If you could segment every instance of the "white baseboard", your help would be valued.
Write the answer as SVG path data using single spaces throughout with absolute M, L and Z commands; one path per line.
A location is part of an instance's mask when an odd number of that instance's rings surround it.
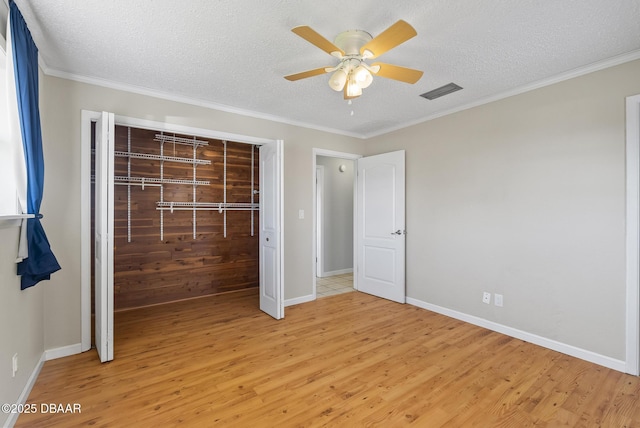
M 45 354 L 43 353 L 40 359 L 34 368 L 31 374 L 28 379 L 26 384 L 23 390 L 18 399 L 16 404 L 25 404 L 34 385 L 45 362 Z M 5 427 L 10 428 L 14 426 L 20 414 L 18 413 L 11 413 L 5 422 Z
M 44 357 L 46 361 L 52 360 L 72 355 L 78 354 L 82 352 L 82 347 L 81 343 L 75 344 L 57 348 L 45 350 Z
M 45 362 L 51 360 L 81 353 L 81 345 L 79 342 L 78 344 L 70 345 L 63 347 L 46 350 L 41 356 L 40 359 L 29 377 L 25 386 L 21 394 L 20 395 L 16 404 L 25 404 L 34 385 Z M 11 413 L 5 423 L 4 427 L 13 427 L 17 420 L 19 413 Z
M 286 307 L 312 301 L 316 299 L 315 295 L 311 294 L 313 295 L 309 295 L 291 299 L 288 299 L 284 301 L 284 306 Z
M 550 339 L 520 330 L 471 315 L 435 305 L 412 298 L 406 297 L 406 303 L 434 312 L 491 330 L 562 353 L 612 369 L 621 372 L 626 372 L 626 363 L 622 361 Z
M 327 277 L 344 274 L 351 273 L 353 272 L 353 268 L 346 268 L 348 269 L 344 269 L 332 271 L 323 272 L 322 277 Z

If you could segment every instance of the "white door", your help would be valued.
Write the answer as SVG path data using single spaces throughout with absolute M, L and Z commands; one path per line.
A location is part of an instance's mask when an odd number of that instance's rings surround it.
M 358 159 L 357 196 L 357 250 L 357 287 L 360 291 L 405 304 L 405 151 L 397 151 Z
M 101 362 L 113 361 L 113 303 L 114 295 L 113 272 L 113 233 L 114 185 L 114 159 L 113 155 L 114 147 L 114 113 L 103 112 L 101 117 L 96 124 L 95 175 L 95 261 L 94 269 L 95 285 L 95 336 L 96 346 Z
M 260 145 L 260 245 L 259 249 L 260 265 L 260 309 L 276 319 L 284 318 L 284 303 L 282 273 L 282 236 L 281 213 L 281 190 L 282 176 L 281 167 L 282 141 Z

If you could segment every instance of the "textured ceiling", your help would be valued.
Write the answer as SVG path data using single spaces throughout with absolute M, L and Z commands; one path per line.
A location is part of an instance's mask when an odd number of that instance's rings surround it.
M 299 0 L 192 0 L 180 2 L 173 0 L 73 0 L 39 1 L 16 0 L 31 30 L 48 74 L 180 99 L 240 113 L 361 137 L 376 135 L 568 76 L 640 57 L 640 0 L 400 0 L 317 1 Z M 351 106 L 327 86 L 328 74 L 289 83 L 282 76 L 334 64 L 337 60 L 289 31 L 293 27 L 307 24 L 332 42 L 337 34 L 348 29 L 362 29 L 375 36 L 401 18 L 415 27 L 419 35 L 379 57 L 380 61 L 423 70 L 425 75 L 413 85 L 378 77 Z M 465 89 L 431 102 L 418 96 L 451 81 Z

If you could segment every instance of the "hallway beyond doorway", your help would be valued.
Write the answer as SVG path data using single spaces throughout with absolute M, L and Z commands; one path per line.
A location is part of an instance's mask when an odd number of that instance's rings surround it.
M 353 284 L 353 273 L 347 273 L 321 278 L 317 278 L 316 287 L 317 298 L 326 297 L 332 295 L 340 294 L 354 291 Z

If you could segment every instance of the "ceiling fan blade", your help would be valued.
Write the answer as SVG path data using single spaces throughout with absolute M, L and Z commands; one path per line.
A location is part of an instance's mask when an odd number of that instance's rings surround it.
M 329 54 L 340 58 L 345 55 L 344 51 L 336 46 L 328 40 L 314 30 L 308 26 L 299 26 L 292 29 L 291 31 Z
M 360 52 L 365 58 L 375 58 L 417 35 L 417 33 L 413 27 L 404 20 L 399 20 L 380 34 L 361 47 Z
M 285 80 L 286 79 L 290 81 L 294 81 L 323 74 L 328 73 L 327 68 L 329 67 L 321 67 L 323 68 L 319 68 L 302 72 L 296 74 L 285 76 Z
M 375 63 L 370 66 L 373 68 L 379 66 L 379 70 L 374 74 L 377 76 L 383 77 L 400 81 L 412 84 L 416 83 L 423 75 L 422 71 L 399 66 L 390 64 L 382 63 Z

